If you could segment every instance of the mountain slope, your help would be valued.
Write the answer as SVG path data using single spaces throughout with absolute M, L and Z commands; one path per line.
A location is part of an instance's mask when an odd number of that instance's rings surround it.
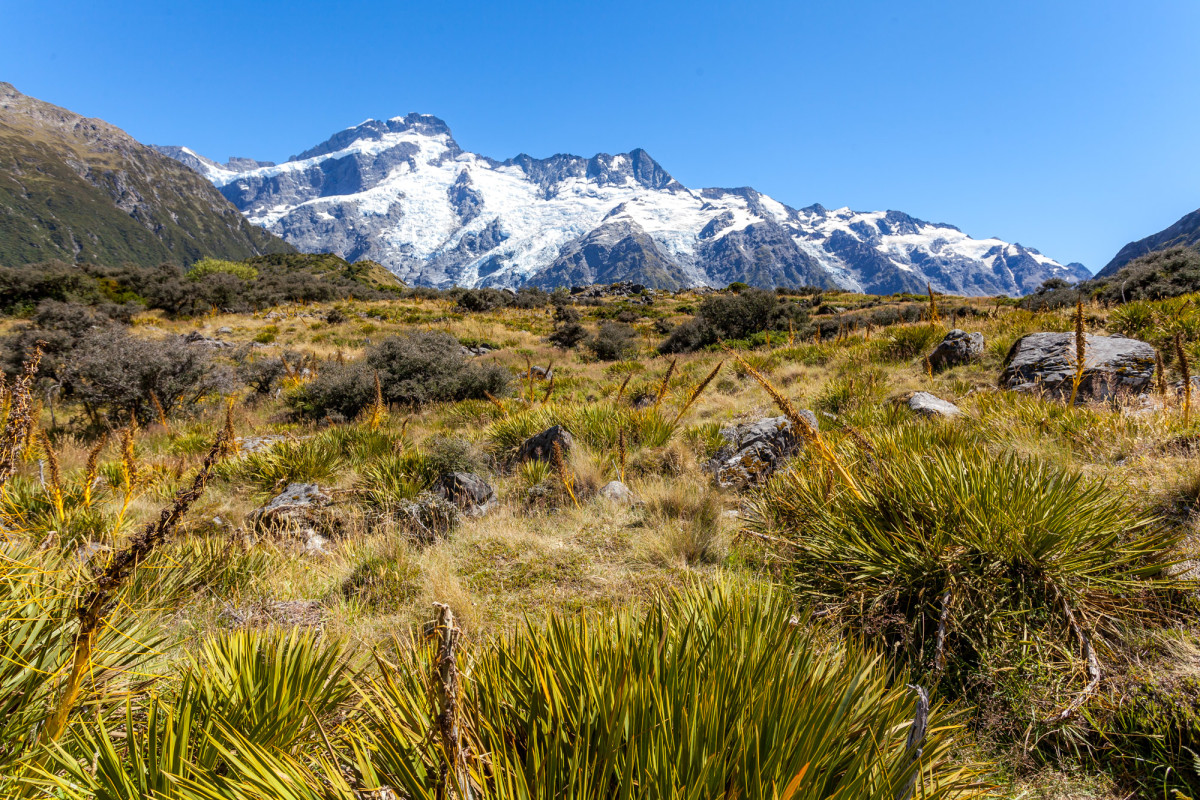
M 1095 277 L 1106 278 L 1115 275 L 1123 266 L 1136 259 L 1149 253 L 1179 246 L 1190 247 L 1200 246 L 1200 209 L 1186 215 L 1169 227 L 1155 234 L 1125 245 L 1118 253 Z
M 367 258 L 380 262 L 410 284 L 479 286 L 562 285 L 626 279 L 661 288 L 745 282 L 765 287 L 812 285 L 885 293 L 934 289 L 959 294 L 1025 294 L 1053 276 L 1075 281 L 1090 276 L 1080 265 L 1061 265 L 1031 249 L 996 239 L 974 240 L 952 226 L 928 223 L 895 211 L 863 213 L 812 206 L 798 211 L 750 188 L 692 190 L 678 182 L 643 150 L 587 158 L 561 154 L 540 160 L 523 154 L 503 162 L 461 150 L 444 121 L 428 115 L 413 114 L 384 121 L 370 119 L 279 165 L 237 158 L 223 165 L 181 147 L 159 148 L 209 178 L 246 216 L 306 252 L 329 250 L 351 260 Z
M 246 220 L 212 185 L 171 159 L 135 141 L 118 128 L 23 95 L 8 83 L 0 83 L 0 264 L 16 265 L 53 259 L 104 264 L 131 263 L 150 266 L 167 261 L 187 265 L 205 256 L 240 259 L 267 253 L 294 251 L 292 247 Z

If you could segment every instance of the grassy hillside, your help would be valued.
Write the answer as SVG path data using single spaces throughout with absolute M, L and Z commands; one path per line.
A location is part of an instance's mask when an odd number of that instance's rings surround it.
M 205 256 L 239 259 L 267 253 L 294 252 L 294 248 L 248 222 L 205 179 L 174 161 L 138 143 L 121 130 L 97 120 L 91 120 L 20 94 L 8 84 L 0 84 L 0 264 L 12 266 L 54 259 L 116 265 L 127 264 L 150 266 L 165 262 L 187 265 Z
M 457 783 L 488 796 L 889 798 L 914 797 L 1108 798 L 1194 796 L 1200 777 L 1189 754 L 1200 751 L 1200 642 L 1192 579 L 1200 505 L 1196 474 L 1197 401 L 1172 384 L 1191 368 L 1179 360 L 1200 358 L 1200 330 L 1183 304 L 1151 303 L 1148 317 L 1089 304 L 1079 321 L 1089 333 L 1140 335 L 1164 353 L 1163 392 L 1075 406 L 997 388 L 1003 358 L 1023 333 L 1074 329 L 1073 308 L 1029 312 L 1006 300 L 824 294 L 769 297 L 746 292 L 567 299 L 529 293 L 505 300 L 435 292 L 174 318 L 143 310 L 127 324 L 87 319 L 83 343 L 72 343 L 63 310 L 0 322 L 2 331 L 50 342 L 32 417 L 36 432 L 0 440 L 15 456 L 0 504 L 7 567 L 0 582 L 0 787 L 25 781 L 69 797 L 246 798 L 435 797 Z M 722 428 L 811 409 L 820 424 L 769 482 L 724 489 L 704 466 L 723 446 Z M 456 512 L 429 498 L 440 475 L 473 472 L 497 490 L 497 505 L 478 517 Z M 934 373 L 924 358 L 952 325 L 984 334 L 984 352 L 977 362 Z M 291 483 L 317 483 L 328 502 L 277 521 L 257 510 Z M 146 371 L 144 396 L 100 392 L 99 377 L 141 361 L 170 364 L 191 358 L 169 374 Z M 102 619 L 74 697 L 68 688 L 82 597 Z M 516 457 L 524 439 L 558 423 L 575 444 L 540 461 Z M 963 410 L 956 419 L 922 418 L 903 402 L 914 391 L 929 391 Z M 923 707 L 911 682 L 932 698 L 921 758 L 907 742 Z M 622 479 L 638 500 L 627 504 L 598 491 Z M 8 395 L 10 433 L 25 407 L 19 391 Z M 192 330 L 231 346 L 179 344 Z M 658 347 L 685 323 L 675 356 Z

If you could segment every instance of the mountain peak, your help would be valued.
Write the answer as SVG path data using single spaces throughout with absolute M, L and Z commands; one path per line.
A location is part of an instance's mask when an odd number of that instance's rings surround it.
M 813 285 L 879 293 L 924 290 L 928 282 L 938 291 L 957 294 L 1021 294 L 1034 290 L 1048 277 L 1079 279 L 1078 270 L 998 240 L 975 240 L 951 226 L 930 224 L 899 211 L 856 212 L 847 207 L 831 211 L 815 204 L 800 212 L 750 187 L 689 190 L 643 149 L 584 157 L 562 153 L 539 159 L 524 153 L 503 161 L 461 150 L 444 121 L 428 114 L 411 113 L 386 120 L 369 119 L 276 166 L 247 161 L 217 169 L 180 151 L 176 157 L 201 169 L 248 218 L 308 252 L 332 251 L 349 260 L 368 258 L 382 263 L 410 284 L 515 287 L 528 284 L 552 287 L 570 281 L 631 279 L 661 289 L 745 281 L 763 287 Z
M 410 133 L 428 137 L 445 137 L 447 144 L 457 151 L 458 147 L 453 140 L 449 126 L 442 120 L 434 116 L 413 112 L 406 115 L 394 117 L 387 120 L 369 119 L 359 124 L 338 132 L 324 142 L 297 155 L 290 157 L 288 161 L 301 161 L 341 151 L 358 142 L 384 142 L 391 135 Z

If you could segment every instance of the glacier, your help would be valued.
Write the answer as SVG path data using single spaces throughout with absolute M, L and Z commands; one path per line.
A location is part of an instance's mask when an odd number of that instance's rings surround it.
M 921 221 L 899 211 L 863 212 L 812 205 L 798 210 L 747 187 L 691 189 L 681 184 L 643 150 L 588 158 L 563 154 L 541 159 L 522 154 L 503 162 L 461 149 L 442 120 L 421 113 L 384 120 L 367 120 L 280 164 L 237 157 L 221 164 L 184 147 L 157 147 L 207 178 L 252 221 L 306 252 L 333 252 L 350 260 L 375 259 L 409 284 L 435 286 L 555 287 L 630 280 L 661 289 L 726 285 L 734 280 L 765 287 L 808 285 L 880 294 L 934 290 L 959 295 L 1022 295 L 1049 279 L 1083 280 L 1091 275 L 1079 264 L 1061 264 L 1031 248 L 993 238 L 974 239 L 951 225 Z

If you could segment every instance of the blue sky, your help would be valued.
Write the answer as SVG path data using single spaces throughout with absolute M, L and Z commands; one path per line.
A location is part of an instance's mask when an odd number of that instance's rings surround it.
M 1200 206 L 1200 4 L 1192 0 L 879 2 L 519 2 L 173 2 L 0 1 L 0 77 L 28 94 L 116 124 L 144 142 L 185 145 L 221 161 L 232 154 L 281 161 L 364 119 L 419 111 L 445 118 L 462 147 L 494 157 L 646 150 L 687 186 L 752 186 L 790 205 L 902 210 L 922 218 L 955 224 L 974 236 L 995 235 L 1098 270 L 1127 241 L 1153 233 Z

